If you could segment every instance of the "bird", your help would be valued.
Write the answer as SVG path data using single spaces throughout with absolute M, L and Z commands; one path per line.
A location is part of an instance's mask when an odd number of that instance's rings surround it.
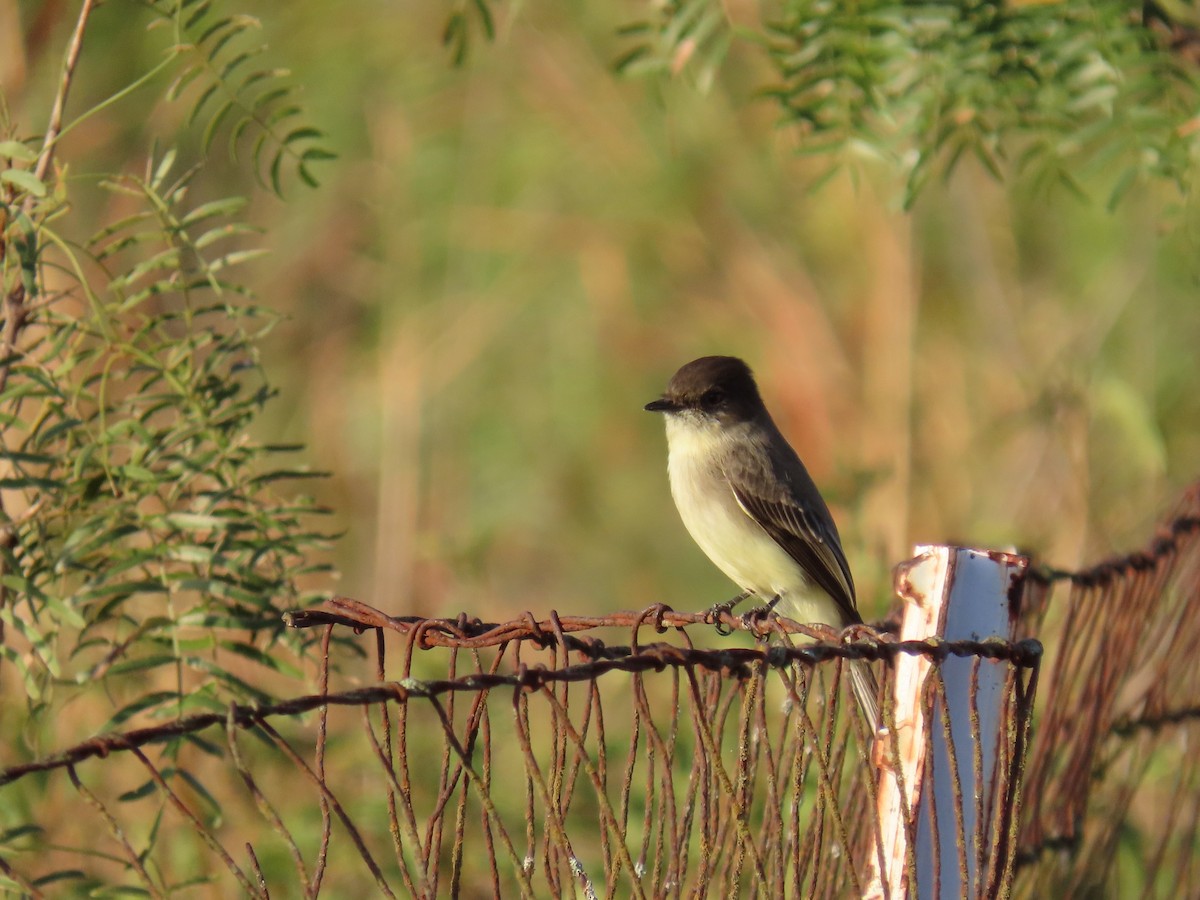
M 799 456 L 780 432 L 762 400 L 751 369 L 742 359 L 730 356 L 706 356 L 687 363 L 674 373 L 661 397 L 646 404 L 645 410 L 664 414 L 668 447 L 668 472 L 672 496 L 687 531 L 712 562 L 744 592 L 718 608 L 729 609 L 752 594 L 784 615 L 807 624 L 818 623 L 839 628 L 863 624 L 857 608 L 854 582 L 833 517 Z M 867 662 L 849 659 L 850 683 L 862 712 L 873 729 L 880 727 L 876 680 Z

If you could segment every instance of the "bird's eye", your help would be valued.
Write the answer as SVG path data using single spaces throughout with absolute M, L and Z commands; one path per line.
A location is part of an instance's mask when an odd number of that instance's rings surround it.
M 704 393 L 701 397 L 701 405 L 706 409 L 711 409 L 717 407 L 724 401 L 725 397 L 724 391 L 718 388 L 711 388 Z

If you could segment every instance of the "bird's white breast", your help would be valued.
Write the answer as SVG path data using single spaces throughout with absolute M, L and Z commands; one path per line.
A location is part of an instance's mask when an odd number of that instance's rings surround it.
M 741 508 L 723 472 L 721 461 L 730 451 L 736 437 L 710 423 L 669 416 L 666 423 L 669 448 L 668 471 L 673 496 L 685 526 L 696 542 L 716 566 L 743 589 L 752 591 L 768 601 L 772 596 L 804 593 L 809 582 L 800 566 Z

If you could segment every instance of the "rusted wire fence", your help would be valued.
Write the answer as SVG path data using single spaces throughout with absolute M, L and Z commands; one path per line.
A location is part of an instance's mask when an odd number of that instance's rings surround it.
M 1030 582 L 1022 633 L 1037 636 L 1047 645 L 1047 659 L 1038 690 L 1036 727 L 1025 777 L 1025 803 L 1018 860 L 1017 893 L 1026 896 L 1195 896 L 1200 879 L 1200 653 L 1200 483 L 1185 493 L 1173 517 L 1160 528 L 1145 550 L 1074 573 L 1046 571 Z M 1069 588 L 1062 596 L 1050 596 L 1058 583 Z
M 1031 580 L 1016 642 L 901 642 L 866 628 L 850 640 L 782 620 L 723 617 L 724 637 L 702 616 L 659 607 L 601 617 L 526 616 L 504 623 L 396 618 L 346 598 L 288 615 L 293 627 L 325 629 L 319 693 L 272 705 L 238 707 L 90 740 L 61 753 L 0 770 L 0 799 L 33 778 L 60 809 L 73 792 L 78 816 L 46 822 L 30 807 L 27 830 L 0 835 L 0 880 L 31 896 L 56 895 L 41 879 L 83 872 L 88 882 L 167 896 L 190 878 L 210 877 L 214 894 L 234 888 L 255 896 L 336 895 L 361 887 L 385 896 L 851 896 L 865 892 L 868 871 L 881 854 L 876 798 L 879 768 L 896 763 L 895 719 L 885 703 L 886 732 L 872 737 L 843 681 L 846 657 L 871 659 L 880 677 L 899 654 L 923 654 L 935 663 L 922 695 L 928 721 L 949 740 L 940 663 L 953 655 L 1004 671 L 1004 720 L 994 784 L 984 784 L 979 758 L 954 773 L 955 794 L 997 797 L 971 835 L 960 824 L 933 851 L 966 873 L 970 859 L 979 896 L 1058 896 L 1121 878 L 1152 893 L 1155 880 L 1193 876 L 1200 781 L 1185 740 L 1200 710 L 1197 658 L 1199 545 L 1195 494 L 1147 552 L 1078 574 L 1044 572 Z M 331 637 L 352 628 L 373 657 L 373 684 L 349 686 L 335 664 L 347 654 Z M 188 871 L 172 843 L 151 837 L 170 828 L 201 846 Z M 1136 826 L 1139 858 L 1136 872 L 1119 851 Z M 1070 593 L 1052 604 L 1051 587 L 1068 580 Z M 137 792 L 161 802 L 149 818 Z M 916 883 L 916 861 L 909 855 L 909 884 Z
M 355 627 L 375 651 L 379 685 L 266 707 L 240 708 L 90 741 L 60 755 L 3 771 L 0 784 L 63 767 L 99 823 L 107 826 L 116 856 L 147 891 L 160 887 L 124 834 L 119 785 L 93 783 L 130 754 L 244 892 L 317 893 L 334 866 L 341 885 L 353 869 L 385 895 L 690 896 L 714 891 L 837 897 L 860 891 L 877 839 L 868 810 L 874 810 L 875 772 L 896 750 L 886 739 L 873 740 L 842 687 L 842 659 L 858 656 L 885 662 L 902 653 L 924 654 L 939 662 L 953 655 L 1005 668 L 1014 722 L 1028 723 L 1039 654 L 1038 644 L 889 642 L 866 636 L 851 643 L 695 647 L 689 628 L 711 633 L 700 615 L 674 613 L 664 607 L 604 617 L 528 617 L 501 625 L 392 618 L 355 601 L 334 600 L 324 609 L 293 613 L 295 627 Z M 213 737 L 222 731 L 228 759 L 268 830 L 241 848 L 195 811 L 184 787 L 159 769 L 143 748 L 186 734 Z M 976 858 L 987 877 L 1000 882 L 1012 857 L 1005 810 L 996 808 L 996 825 L 941 851 Z M 302 791 L 325 824 L 306 842 L 283 808 Z M 259 774 L 269 758 L 295 772 L 284 797 L 272 793 Z M 359 705 L 363 729 L 355 740 L 347 727 L 327 725 L 327 708 Z M 316 709 L 315 730 L 287 740 L 278 727 L 279 718 Z M 289 874 L 260 872 L 258 860 L 270 844 L 285 846 L 292 862 Z M 1021 758 L 1019 738 L 1001 758 L 1001 790 L 1014 788 Z M 831 637 L 819 631 L 769 620 L 758 625 L 765 633 Z M 253 764 L 243 751 L 246 730 L 265 740 L 273 751 Z M 342 766 L 353 741 L 370 748 L 370 765 Z M 9 877 L 31 886 L 36 876 L 5 862 Z M 959 790 L 980 790 L 978 773 L 962 772 Z M 598 628 L 614 629 L 627 640 L 605 644 L 595 636 Z M 944 687 L 936 676 L 928 683 L 926 704 L 936 703 Z M 420 673 L 434 665 L 440 678 Z M 95 777 L 79 777 L 86 764 Z

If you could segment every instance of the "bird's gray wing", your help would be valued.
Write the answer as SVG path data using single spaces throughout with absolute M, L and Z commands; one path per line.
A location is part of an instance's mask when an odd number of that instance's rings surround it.
M 730 482 L 741 509 L 762 527 L 802 568 L 812 581 L 832 598 L 843 614 L 844 622 L 824 624 L 833 625 L 857 624 L 862 621 L 857 611 L 852 577 L 835 528 L 822 501 L 819 509 L 810 511 L 786 495 L 771 499 L 757 496 L 743 485 Z

